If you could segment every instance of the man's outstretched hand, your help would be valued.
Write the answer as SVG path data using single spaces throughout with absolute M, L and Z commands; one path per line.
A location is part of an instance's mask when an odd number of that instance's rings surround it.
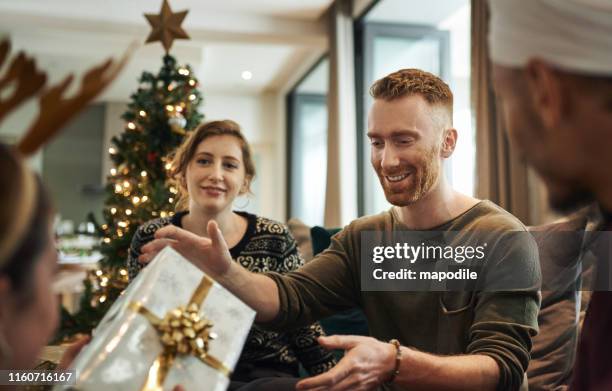
M 142 263 L 149 263 L 165 246 L 170 246 L 173 248 L 199 268 L 214 278 L 222 276 L 230 267 L 232 260 L 229 250 L 220 230 L 215 221 L 209 221 L 207 228 L 209 238 L 202 237 L 181 228 L 171 225 L 166 226 L 156 231 L 154 240 L 143 246 L 141 250 L 142 252 L 138 259 Z

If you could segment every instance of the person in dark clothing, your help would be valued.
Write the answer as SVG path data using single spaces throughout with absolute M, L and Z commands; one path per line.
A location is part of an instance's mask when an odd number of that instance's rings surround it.
M 208 222 L 214 220 L 228 239 L 230 253 L 233 260 L 252 272 L 274 272 L 283 274 L 298 269 L 303 263 L 298 251 L 296 242 L 284 224 L 267 218 L 233 210 L 235 197 L 248 193 L 255 174 L 255 168 L 249 146 L 237 123 L 227 120 L 205 123 L 199 127 L 176 152 L 172 166 L 171 176 L 178 192 L 177 212 L 171 216 L 154 219 L 139 227 L 133 238 L 127 261 L 130 280 L 146 265 L 138 261 L 143 246 L 154 239 L 156 231 L 168 225 L 173 225 L 205 237 Z M 325 333 L 317 322 L 302 327 L 279 332 L 265 330 L 254 324 L 251 330 L 232 378 L 230 389 L 250 390 L 275 388 L 279 390 L 293 389 L 299 375 L 299 363 L 311 375 L 323 373 L 332 368 L 336 362 L 333 354 L 319 345 L 316 339 Z
M 520 0 L 516 1 L 490 0 L 491 16 L 489 40 L 493 65 L 493 84 L 504 114 L 507 131 L 521 154 L 540 174 L 548 190 L 550 204 L 559 211 L 569 211 L 592 201 L 598 203 L 599 213 L 598 223 L 589 228 L 580 252 L 596 259 L 592 286 L 582 288 L 594 290 L 582 328 L 570 390 L 612 390 L 612 296 L 609 271 L 612 264 L 609 232 L 612 227 L 612 57 L 612 2 L 603 0 L 577 1 Z

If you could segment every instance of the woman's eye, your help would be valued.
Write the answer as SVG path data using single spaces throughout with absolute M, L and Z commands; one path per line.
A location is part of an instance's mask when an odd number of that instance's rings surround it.
M 196 162 L 199 164 L 206 164 L 210 163 L 210 160 L 208 159 L 198 159 Z
M 236 169 L 239 167 L 236 164 L 232 163 L 225 163 L 225 167 L 231 169 Z

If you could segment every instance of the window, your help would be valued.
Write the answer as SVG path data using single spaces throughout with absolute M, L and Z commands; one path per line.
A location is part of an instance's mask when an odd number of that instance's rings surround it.
M 413 0 L 381 0 L 363 17 L 356 24 L 357 75 L 359 150 L 359 185 L 361 190 L 359 205 L 360 215 L 377 213 L 390 207 L 370 163 L 370 147 L 366 136 L 367 112 L 373 101 L 367 89 L 376 80 L 394 71 L 404 68 L 418 68 L 436 74 L 449 83 L 454 95 L 454 126 L 459 132 L 458 145 L 452 157 L 445 162 L 445 174 L 455 189 L 469 195 L 474 194 L 475 142 L 472 128 L 470 102 L 470 0 L 431 0 L 424 2 Z
M 327 92 L 329 65 L 327 58 L 323 58 L 305 76 L 289 94 L 287 98 L 288 103 L 289 155 L 288 185 L 289 189 L 288 206 L 289 216 L 298 218 L 308 225 L 323 225 L 326 183 L 327 159 Z

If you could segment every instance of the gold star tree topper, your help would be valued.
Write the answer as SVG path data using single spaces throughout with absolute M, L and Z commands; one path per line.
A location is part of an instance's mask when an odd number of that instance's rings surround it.
M 145 16 L 152 28 L 152 30 L 145 43 L 160 41 L 165 49 L 166 53 L 168 53 L 173 43 L 174 39 L 189 39 L 189 37 L 183 29 L 181 25 L 187 14 L 188 10 L 173 13 L 169 5 L 167 0 L 164 0 L 159 14 L 145 14 Z

